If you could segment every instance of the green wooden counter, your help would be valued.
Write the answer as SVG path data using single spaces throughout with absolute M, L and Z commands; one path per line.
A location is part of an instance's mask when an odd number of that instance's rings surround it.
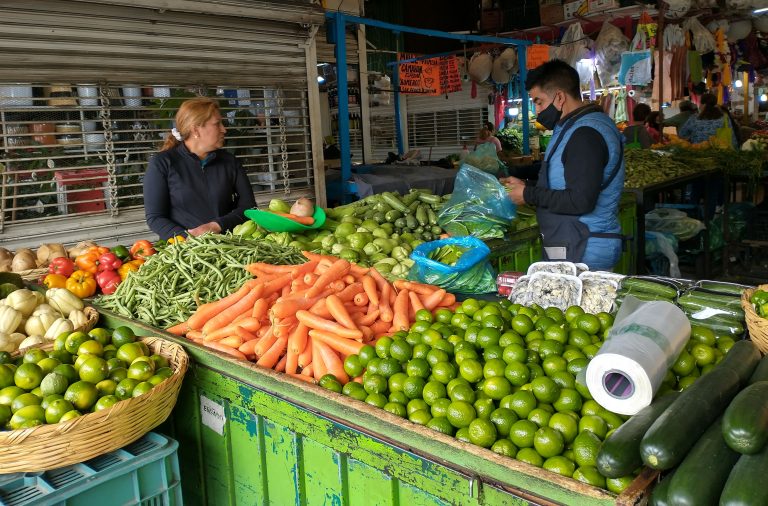
M 173 416 L 160 428 L 180 442 L 179 455 L 185 504 L 237 505 L 408 505 L 505 505 L 550 504 L 579 505 L 640 504 L 655 476 L 644 472 L 621 497 L 457 440 L 349 398 L 248 362 L 235 360 L 144 325 L 102 311 L 101 326 L 113 327 L 128 325 L 139 335 L 160 335 L 183 345 L 192 359 Z

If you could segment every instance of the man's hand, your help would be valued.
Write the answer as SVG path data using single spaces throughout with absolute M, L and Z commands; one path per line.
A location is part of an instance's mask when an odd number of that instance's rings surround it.
M 508 177 L 501 178 L 498 180 L 502 183 L 501 184 L 507 187 L 520 185 L 524 186 L 525 185 L 524 181 L 515 177 L 510 176 Z
M 512 201 L 517 205 L 521 205 L 525 204 L 525 199 L 524 201 L 523 195 L 525 184 L 522 180 L 514 177 L 507 177 L 505 178 L 501 178 L 500 181 L 506 188 L 509 196 Z
M 206 223 L 188 231 L 189 234 L 193 236 L 198 236 L 208 232 L 213 233 L 217 233 L 221 232 L 221 227 L 217 222 L 213 221 L 212 222 Z

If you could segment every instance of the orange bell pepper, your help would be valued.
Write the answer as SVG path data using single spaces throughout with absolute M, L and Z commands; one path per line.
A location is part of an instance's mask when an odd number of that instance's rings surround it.
M 78 269 L 89 273 L 94 274 L 98 271 L 98 260 L 100 255 L 101 254 L 97 251 L 90 248 L 86 252 L 80 255 L 75 258 L 75 264 Z
M 95 294 L 97 289 L 97 282 L 92 273 L 84 270 L 77 270 L 66 280 L 65 288 L 78 297 L 83 298 L 89 297 Z
M 130 272 L 133 272 L 138 270 L 140 266 L 144 263 L 144 259 L 137 259 L 125 263 L 118 269 L 118 273 L 120 276 L 121 280 L 125 280 Z
M 154 246 L 147 240 L 139 240 L 131 247 L 130 252 L 134 259 L 145 259 L 150 256 L 156 253 Z
M 43 280 L 43 284 L 49 289 L 54 288 L 66 288 L 67 277 L 63 275 L 59 274 L 47 274 Z

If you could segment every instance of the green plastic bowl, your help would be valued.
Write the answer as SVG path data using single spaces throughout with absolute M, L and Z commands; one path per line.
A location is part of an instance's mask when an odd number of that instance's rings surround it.
M 326 220 L 326 215 L 323 209 L 316 205 L 313 215 L 314 221 L 313 225 L 307 226 L 296 222 L 288 218 L 283 217 L 270 212 L 256 209 L 249 209 L 244 212 L 245 216 L 256 223 L 263 228 L 271 232 L 299 232 L 307 230 L 316 229 L 322 227 Z

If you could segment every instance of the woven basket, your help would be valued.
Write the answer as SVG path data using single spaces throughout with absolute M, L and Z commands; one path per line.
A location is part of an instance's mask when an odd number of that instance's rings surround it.
M 94 307 L 87 306 L 82 310 L 87 318 L 86 323 L 82 327 L 74 329 L 76 331 L 88 332 L 94 328 L 98 322 L 99 318 L 99 313 Z
M 757 346 L 763 354 L 768 354 L 768 320 L 759 316 L 756 312 L 753 305 L 749 300 L 753 294 L 757 289 L 768 290 L 768 285 L 761 285 L 754 289 L 748 289 L 743 292 L 741 300 L 749 333 L 751 339 Z
M 40 282 L 40 278 L 44 275 L 48 273 L 48 268 L 39 268 L 37 269 L 32 269 L 16 272 L 16 274 L 20 275 L 23 280 L 27 281 Z
M 44 471 L 85 461 L 120 448 L 138 439 L 164 421 L 170 414 L 176 402 L 188 364 L 188 356 L 181 346 L 160 338 L 148 337 L 141 339 L 150 348 L 151 352 L 167 358 L 174 373 L 167 379 L 143 395 L 118 402 L 111 408 L 95 413 L 90 413 L 65 422 L 11 431 L 0 431 L 0 469 L 3 473 Z M 43 349 L 51 349 L 49 344 Z

